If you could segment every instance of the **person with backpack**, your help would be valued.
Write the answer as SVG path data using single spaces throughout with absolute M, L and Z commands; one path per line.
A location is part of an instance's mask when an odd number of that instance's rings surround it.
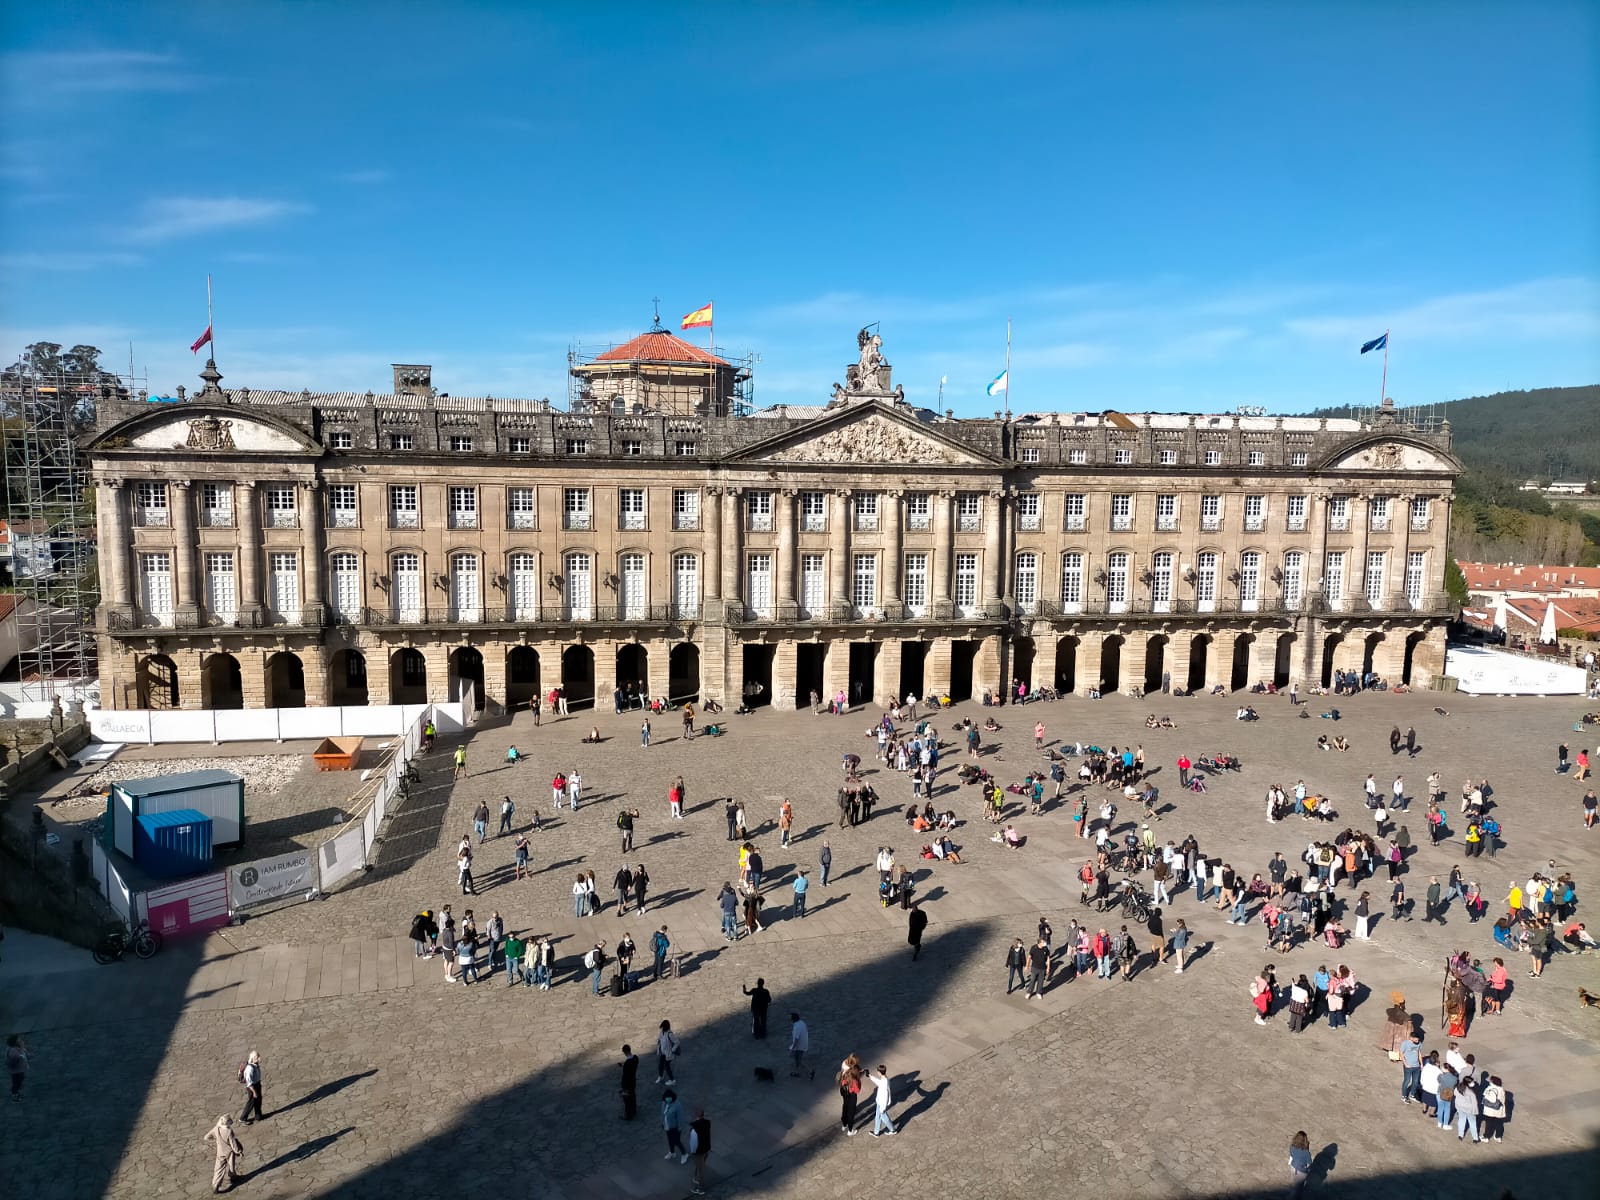
M 246 1124 L 252 1124 L 257 1118 L 264 1119 L 263 1104 L 263 1081 L 260 1054 L 253 1049 L 243 1064 L 238 1068 L 238 1079 L 245 1092 L 245 1101 L 239 1119 Z
M 665 969 L 671 944 L 666 925 L 664 925 L 652 935 L 651 944 L 653 959 L 653 980 L 659 981 Z
M 681 1042 L 671 1029 L 670 1021 L 665 1019 L 660 1022 L 657 1046 L 658 1056 L 658 1072 L 657 1083 L 667 1082 L 676 1083 L 673 1067 L 675 1059 L 681 1052 Z M 673 1095 L 669 1089 L 668 1095 Z
M 694 1160 L 692 1171 L 692 1193 L 696 1195 L 706 1195 L 705 1182 L 705 1172 L 708 1158 L 711 1148 L 711 1124 L 702 1108 L 696 1108 L 694 1119 L 690 1125 L 689 1150 Z
M 410 930 L 410 937 L 415 947 L 415 957 L 420 958 L 431 957 L 431 945 L 438 937 L 438 927 L 432 917 L 431 911 L 423 910 L 414 917 Z
M 596 942 L 586 954 L 584 960 L 584 966 L 592 973 L 592 993 L 597 996 L 601 994 L 600 984 L 604 968 L 608 960 L 604 948 L 607 942 L 603 939 Z
M 674 1089 L 668 1088 L 663 1094 L 661 1110 L 663 1127 L 666 1135 L 668 1149 L 663 1158 L 670 1159 L 677 1155 L 681 1164 L 688 1162 L 688 1155 L 682 1141 L 681 1130 L 681 1112 Z

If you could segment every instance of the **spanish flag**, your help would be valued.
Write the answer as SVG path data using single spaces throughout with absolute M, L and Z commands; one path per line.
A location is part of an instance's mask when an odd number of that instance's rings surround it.
M 713 325 L 713 303 L 708 304 L 684 316 L 682 320 L 681 329 L 685 330 L 700 327 L 708 327 Z

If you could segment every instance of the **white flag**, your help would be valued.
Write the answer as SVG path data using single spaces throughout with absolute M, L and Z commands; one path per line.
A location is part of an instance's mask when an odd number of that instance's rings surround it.
M 1004 371 L 987 386 L 987 394 L 992 397 L 1002 392 L 1006 392 L 1008 387 L 1008 371 Z

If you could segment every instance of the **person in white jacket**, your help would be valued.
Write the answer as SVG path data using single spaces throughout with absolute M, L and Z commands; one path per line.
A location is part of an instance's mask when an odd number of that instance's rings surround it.
M 878 1137 L 885 1132 L 889 1135 L 894 1135 L 897 1131 L 888 1111 L 892 1103 L 891 1082 L 885 1065 L 880 1064 L 875 1072 L 869 1070 L 866 1075 L 875 1088 L 876 1112 L 872 1135 Z

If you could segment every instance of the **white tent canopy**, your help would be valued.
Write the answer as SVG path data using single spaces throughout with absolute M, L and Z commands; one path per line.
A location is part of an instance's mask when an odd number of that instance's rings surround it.
M 1539 635 L 1539 643 L 1544 644 L 1554 644 L 1557 640 L 1555 610 L 1553 602 L 1547 604 Z

